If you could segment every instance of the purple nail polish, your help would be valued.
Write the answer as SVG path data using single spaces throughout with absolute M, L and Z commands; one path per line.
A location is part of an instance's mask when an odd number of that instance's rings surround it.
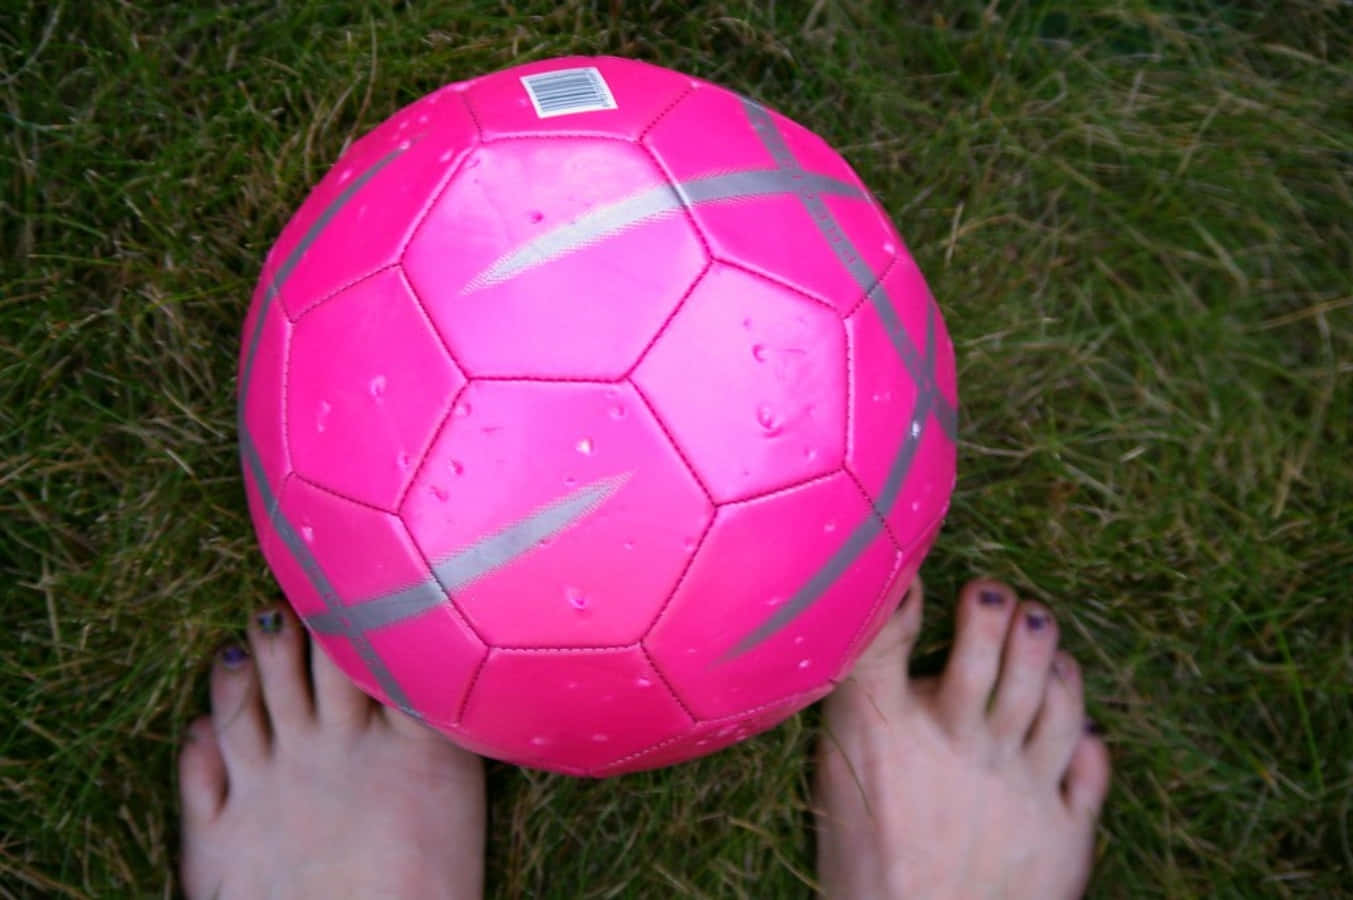
M 1026 622 L 1031 631 L 1040 631 L 1044 629 L 1048 623 L 1048 618 L 1045 614 L 1035 611 L 1031 611 L 1026 614 Z
M 248 658 L 249 654 L 244 648 L 238 645 L 230 645 L 223 649 L 220 654 L 221 659 L 224 665 L 230 669 L 235 669 L 240 667 Z
M 1086 719 L 1084 729 L 1086 734 L 1093 736 L 1101 736 L 1104 734 L 1104 730 L 1094 719 Z
M 256 619 L 262 632 L 270 635 L 279 633 L 282 629 L 283 625 L 283 618 L 280 611 L 275 609 L 262 612 L 257 615 Z
M 979 594 L 979 601 L 982 605 L 991 606 L 999 606 L 1003 604 L 1005 600 L 1004 595 L 998 591 L 987 589 L 982 589 Z

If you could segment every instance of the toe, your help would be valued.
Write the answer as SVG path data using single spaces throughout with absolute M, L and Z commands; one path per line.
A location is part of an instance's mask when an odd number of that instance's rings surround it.
M 205 825 L 215 818 L 224 803 L 227 782 L 225 765 L 210 718 L 204 716 L 193 722 L 185 732 L 185 743 L 179 756 L 179 785 L 184 824 L 189 828 Z
M 1001 661 L 1000 672 L 988 719 L 997 759 L 1009 759 L 1022 748 L 1040 708 L 1047 689 L 1057 642 L 1057 628 L 1051 613 L 1040 604 L 1024 603 L 1019 607 L 1008 631 Z
M 838 702 L 866 701 L 866 705 L 878 711 L 897 709 L 905 696 L 908 659 L 921 628 L 923 600 L 923 586 L 919 577 L 908 585 L 900 579 L 892 588 L 891 596 L 884 602 L 894 610 L 870 644 L 854 664 L 850 674 L 833 696 Z M 833 699 L 829 697 L 828 706 L 833 705 Z
M 311 643 L 310 660 L 314 692 L 314 704 L 317 717 L 322 725 L 356 729 L 365 726 L 370 717 L 374 702 L 356 686 L 348 676 L 343 672 L 319 643 Z
M 1062 789 L 1066 804 L 1073 814 L 1091 823 L 1099 814 L 1108 790 L 1111 768 L 1108 749 L 1102 739 L 1087 730 L 1076 746 L 1063 780 Z
M 1035 776 L 1040 782 L 1054 787 L 1060 784 L 1073 753 L 1082 737 L 1085 718 L 1082 681 L 1079 669 L 1071 655 L 1065 651 L 1058 651 L 1053 658 L 1046 693 L 1024 751 Z
M 1013 590 L 1003 583 L 987 580 L 969 582 L 960 593 L 954 647 L 938 685 L 937 714 L 945 728 L 957 739 L 967 740 L 983 725 L 988 701 L 997 680 L 1002 646 L 1016 604 Z
M 290 610 L 273 606 L 254 615 L 249 627 L 249 639 L 258 671 L 262 694 L 273 733 L 280 740 L 286 740 L 288 735 L 301 731 L 313 722 L 313 709 L 305 657 L 305 635 L 302 627 Z
M 227 769 L 233 777 L 238 777 L 237 767 L 253 765 L 267 756 L 269 743 L 268 725 L 261 698 L 256 670 L 248 651 L 242 646 L 233 644 L 218 652 L 211 679 L 212 723 Z

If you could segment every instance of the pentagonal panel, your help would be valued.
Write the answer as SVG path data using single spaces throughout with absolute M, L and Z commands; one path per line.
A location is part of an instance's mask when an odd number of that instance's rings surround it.
M 477 79 L 468 85 L 464 93 L 486 140 L 507 136 L 551 134 L 593 134 L 634 140 L 691 86 L 692 80 L 675 72 L 634 60 L 605 57 L 571 57 L 530 63 Z M 596 74 L 580 70 L 596 69 Z
M 444 350 L 398 269 L 388 269 L 351 287 L 310 311 L 295 326 L 288 378 L 287 419 L 295 469 L 306 478 L 373 506 L 392 509 L 464 380 Z
M 396 261 L 421 213 L 467 149 L 477 144 L 477 132 L 465 106 L 456 91 L 443 89 L 398 112 L 352 146 L 316 186 L 283 231 L 269 258 L 279 275 L 280 297 L 292 318 L 344 286 Z
M 475 684 L 464 713 L 464 727 L 483 740 L 505 750 L 504 759 L 517 764 L 576 774 L 587 773 L 689 728 L 692 722 L 637 647 L 607 650 L 551 651 L 516 651 L 492 650 Z
M 693 214 L 717 258 L 731 260 L 787 281 L 827 302 L 845 314 L 890 264 L 901 243 L 854 172 L 821 138 L 788 119 L 716 86 L 703 86 L 688 95 L 649 132 L 644 139 L 693 206 Z
M 768 730 L 825 696 L 835 686 L 829 683 L 777 703 L 723 719 L 700 721 L 677 739 L 664 741 L 592 773 L 604 777 L 663 767 L 706 756 Z
M 884 282 L 885 290 L 865 301 L 846 322 L 852 363 L 851 430 L 846 466 L 855 474 L 886 517 L 895 537 L 905 546 L 914 543 L 947 506 L 955 474 L 956 450 L 952 438 L 945 433 L 943 416 L 951 416 L 957 399 L 952 348 L 939 313 L 914 267 L 898 265 Z
M 403 265 L 456 358 L 474 375 L 615 379 L 624 375 L 707 263 L 705 253 L 670 186 L 642 149 L 627 143 L 577 138 L 507 141 L 477 149 L 444 193 L 411 242 Z
M 840 320 L 830 309 L 752 274 L 718 264 L 707 273 L 636 370 L 633 379 L 651 402 L 717 501 L 725 502 L 781 488 L 838 469 L 843 458 L 845 441 L 846 375 L 845 337 Z
M 728 716 L 820 687 L 837 673 L 850 642 L 867 619 L 894 570 L 898 552 L 854 482 L 844 473 L 749 502 L 719 507 L 715 521 L 681 584 L 644 643 L 685 706 L 699 719 Z
M 631 386 L 580 383 L 474 382 L 463 393 L 403 503 L 400 513 L 458 607 L 492 646 L 598 647 L 634 642 L 644 632 L 671 591 L 712 515 L 709 502 Z
M 435 722 L 452 721 L 485 648 L 451 606 L 397 517 L 338 496 L 293 476 L 283 486 L 279 499 L 278 526 L 264 543 L 264 551 L 287 597 L 327 653 L 365 691 L 384 702 L 406 704 Z
M 285 432 L 284 403 L 288 345 L 292 329 L 279 305 L 261 302 L 257 295 L 245 324 L 238 376 L 238 401 L 242 411 L 239 436 L 241 460 L 250 512 L 259 535 L 264 536 L 270 529 L 267 517 L 272 498 L 290 469 Z

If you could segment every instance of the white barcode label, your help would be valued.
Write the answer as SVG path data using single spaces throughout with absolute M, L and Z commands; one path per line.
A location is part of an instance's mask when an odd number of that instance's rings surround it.
M 520 77 L 539 118 L 543 118 L 592 111 L 617 109 L 617 105 L 606 82 L 596 67 L 584 67 L 534 74 Z

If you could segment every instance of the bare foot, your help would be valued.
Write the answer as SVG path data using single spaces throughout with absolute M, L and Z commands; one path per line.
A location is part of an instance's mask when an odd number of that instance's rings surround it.
M 955 647 L 941 677 L 909 679 L 906 664 L 921 624 L 922 592 L 919 580 L 897 613 L 858 662 L 852 674 L 825 702 L 825 732 L 819 747 L 816 788 L 819 876 L 827 898 L 1063 898 L 1080 896 L 1089 878 L 1095 825 L 1107 789 L 1110 765 L 1104 742 L 1087 731 L 1079 669 L 1069 654 L 1057 650 L 1057 626 L 1046 607 L 1018 602 L 1010 587 L 981 580 L 967 585 L 960 595 Z
M 255 618 L 248 631 L 252 654 L 237 646 L 219 653 L 211 677 L 212 716 L 194 721 L 180 759 L 183 840 L 182 877 L 189 898 L 408 898 L 479 897 L 482 891 L 485 820 L 485 792 L 482 762 L 400 712 L 382 707 L 365 696 L 318 650 L 310 654 L 310 672 L 306 665 L 306 634 L 290 611 L 268 611 Z

